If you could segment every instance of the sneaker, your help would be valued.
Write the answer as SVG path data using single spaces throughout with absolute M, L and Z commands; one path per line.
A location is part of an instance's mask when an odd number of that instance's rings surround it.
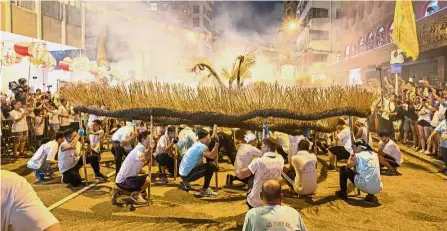
M 45 180 L 45 175 L 44 173 L 40 173 L 37 171 L 35 171 L 35 176 L 38 180 L 40 182 L 44 182 Z
M 166 175 L 167 174 L 163 174 L 160 176 L 161 180 L 161 184 L 167 184 L 168 183 L 168 179 Z
M 329 171 L 336 171 L 336 167 L 333 165 L 329 165 L 327 169 Z
M 426 150 L 422 149 L 417 152 L 421 153 L 424 153 L 425 151 Z
M 233 186 L 233 176 L 229 174 L 227 174 L 226 177 L 226 186 Z
M 370 202 L 374 202 L 376 199 L 376 197 L 372 194 L 368 194 L 365 198 L 366 201 Z
M 138 192 L 132 192 L 130 196 L 131 197 L 129 198 L 137 204 L 143 204 L 147 203 L 147 201 L 143 199 L 140 193 Z
M 191 187 L 189 183 L 187 182 L 182 182 L 184 181 L 180 182 L 181 189 L 187 192 L 191 190 Z
M 103 173 L 99 173 L 95 175 L 95 179 L 100 180 L 107 180 L 107 177 L 102 174 Z
M 347 200 L 348 198 L 347 194 L 346 192 L 342 192 L 340 189 L 339 191 L 335 191 L 337 192 L 335 193 L 337 197 L 338 197 L 343 200 Z
M 428 155 L 432 154 L 427 150 L 428 151 L 423 152 L 423 154 Z
M 206 197 L 215 197 L 219 194 L 215 192 L 208 188 L 206 189 L 202 188 L 200 191 L 200 195 Z

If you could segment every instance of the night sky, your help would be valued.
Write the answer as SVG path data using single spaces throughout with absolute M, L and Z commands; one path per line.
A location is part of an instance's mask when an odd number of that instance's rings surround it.
M 242 9 L 247 12 L 239 15 L 236 19 L 232 18 L 234 26 L 240 30 L 248 31 L 252 31 L 262 33 L 264 29 L 281 23 L 283 15 L 282 1 L 215 1 L 213 8 L 213 14 L 216 16 L 222 13 L 222 11 L 226 11 L 230 12 L 230 16 L 234 11 L 236 15 Z M 214 26 L 219 29 L 219 24 Z

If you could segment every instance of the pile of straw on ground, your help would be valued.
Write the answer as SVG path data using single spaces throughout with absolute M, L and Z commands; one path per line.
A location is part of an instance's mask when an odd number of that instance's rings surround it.
M 275 84 L 256 84 L 234 90 L 222 87 L 199 87 L 195 88 L 180 84 L 165 84 L 157 82 L 136 82 L 129 85 L 110 86 L 98 83 L 72 83 L 61 89 L 61 95 L 75 106 L 75 110 L 105 116 L 123 118 L 135 118 L 152 116 L 157 117 L 168 117 L 194 121 L 201 121 L 205 123 L 226 124 L 233 124 L 259 117 L 263 118 L 270 117 L 299 120 L 313 121 L 321 119 L 345 115 L 363 117 L 369 116 L 371 106 L 377 95 L 359 87 L 302 88 L 294 86 L 282 86 Z M 98 105 L 103 105 L 110 110 L 101 110 Z

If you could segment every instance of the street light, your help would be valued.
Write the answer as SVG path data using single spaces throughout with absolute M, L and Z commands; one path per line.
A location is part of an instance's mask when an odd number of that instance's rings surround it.
M 291 31 L 295 31 L 297 28 L 297 23 L 294 21 L 290 21 L 288 24 L 288 30 Z

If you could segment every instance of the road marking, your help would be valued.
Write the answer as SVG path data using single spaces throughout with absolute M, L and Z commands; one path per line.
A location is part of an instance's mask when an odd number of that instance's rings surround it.
M 70 195 L 55 203 L 48 207 L 49 211 L 50 211 L 56 208 L 72 199 L 81 194 L 92 187 L 97 185 L 97 184 L 101 182 L 95 182 L 85 187 Z M 115 174 L 115 171 L 111 172 L 112 173 L 107 174 L 108 179 L 109 178 Z

